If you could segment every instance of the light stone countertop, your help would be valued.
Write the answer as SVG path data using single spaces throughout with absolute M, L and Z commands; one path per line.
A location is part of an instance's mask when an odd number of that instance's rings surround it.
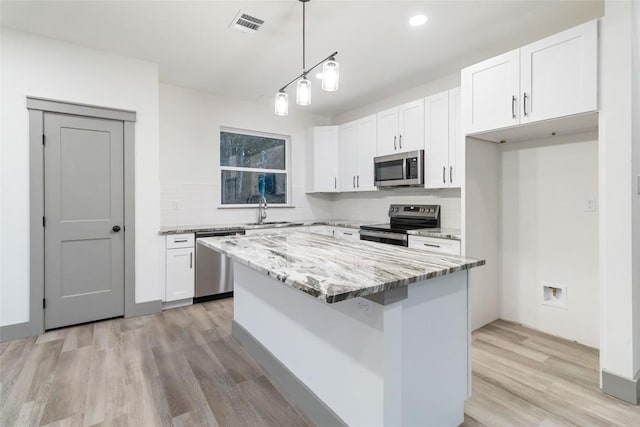
M 453 228 L 427 228 L 423 229 L 410 230 L 406 234 L 426 237 L 443 238 L 453 240 L 461 240 L 461 230 Z
M 353 298 L 372 294 L 429 279 L 484 265 L 486 261 L 463 257 L 443 255 L 425 251 L 365 241 L 349 241 L 313 233 L 283 230 L 277 232 L 245 236 L 214 237 L 201 239 L 201 243 L 232 258 L 238 262 L 327 303 L 334 303 Z
M 262 229 L 282 228 L 304 226 L 321 225 L 343 227 L 348 228 L 359 229 L 361 225 L 370 223 L 371 221 L 366 222 L 350 220 L 299 220 L 287 221 L 268 222 L 261 224 L 253 223 L 249 224 L 245 223 L 231 224 L 215 224 L 193 225 L 164 226 L 160 228 L 160 234 L 176 234 L 185 233 L 206 232 L 223 231 L 233 229 L 241 229 L 245 230 Z

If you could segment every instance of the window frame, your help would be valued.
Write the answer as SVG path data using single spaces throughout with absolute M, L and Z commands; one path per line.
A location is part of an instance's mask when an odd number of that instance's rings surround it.
M 293 207 L 291 183 L 292 185 L 291 168 L 291 148 L 291 136 L 266 132 L 221 126 L 219 130 L 218 160 L 220 183 L 220 201 L 219 209 L 256 208 L 260 207 L 258 203 L 250 204 L 223 204 L 223 190 L 224 184 L 222 181 L 222 171 L 229 171 L 257 172 L 285 174 L 286 184 L 286 203 L 269 203 L 268 207 L 273 207 L 277 208 L 284 207 Z M 270 169 L 230 166 L 223 166 L 221 163 L 222 160 L 220 156 L 221 146 L 222 142 L 220 137 L 222 132 L 284 140 L 285 142 L 285 169 Z

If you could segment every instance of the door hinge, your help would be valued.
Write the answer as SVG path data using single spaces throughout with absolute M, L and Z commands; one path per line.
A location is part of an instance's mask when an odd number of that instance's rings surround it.
M 42 134 L 42 145 L 44 146 L 46 143 L 46 139 L 45 134 Z
M 42 218 L 42 223 L 43 227 L 46 227 L 46 218 L 44 215 Z
M 43 304 L 43 309 L 46 309 L 46 300 L 44 297 L 42 302 Z

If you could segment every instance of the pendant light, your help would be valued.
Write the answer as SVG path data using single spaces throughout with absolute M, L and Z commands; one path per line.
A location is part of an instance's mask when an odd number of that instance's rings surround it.
M 284 116 L 288 115 L 288 97 L 287 93 L 283 91 L 279 91 L 276 95 L 275 104 L 275 114 L 279 116 Z
M 323 65 L 322 80 L 322 89 L 329 92 L 337 91 L 339 84 L 339 65 L 332 56 L 329 60 L 325 61 Z
M 275 114 L 281 116 L 286 116 L 288 113 L 288 96 L 286 92 L 287 87 L 297 81 L 296 88 L 296 104 L 303 106 L 311 105 L 311 81 L 307 79 L 307 74 L 322 64 L 323 64 L 322 82 L 322 89 L 329 92 L 337 91 L 339 80 L 339 65 L 334 58 L 339 52 L 334 52 L 310 68 L 306 69 L 306 3 L 311 0 L 299 0 L 303 6 L 303 28 L 302 51 L 302 73 L 286 84 L 276 93 L 275 102 Z

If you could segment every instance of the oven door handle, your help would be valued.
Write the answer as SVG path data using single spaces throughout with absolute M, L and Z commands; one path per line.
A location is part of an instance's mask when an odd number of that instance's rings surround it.
M 361 229 L 360 232 L 361 237 L 385 238 L 394 240 L 403 241 L 403 242 L 408 240 L 408 236 L 405 234 L 386 232 L 375 231 L 363 229 Z

